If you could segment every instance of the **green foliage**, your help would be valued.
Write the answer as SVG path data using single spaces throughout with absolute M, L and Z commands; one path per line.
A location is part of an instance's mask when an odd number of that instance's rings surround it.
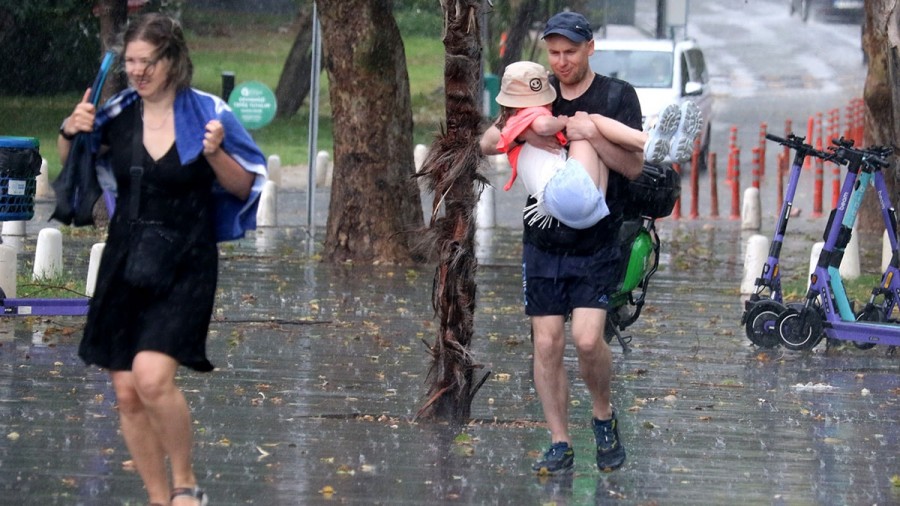
M 408 36 L 423 36 L 440 38 L 443 27 L 443 21 L 442 10 L 437 2 L 424 2 L 413 1 L 402 3 L 414 5 L 405 5 L 401 8 L 395 6 L 394 15 L 401 33 L 404 38 Z
M 194 64 L 194 87 L 218 95 L 222 90 L 222 72 L 234 71 L 237 84 L 254 79 L 274 89 L 277 85 L 286 58 L 297 32 L 282 28 L 293 20 L 282 17 L 280 26 L 266 13 L 224 16 L 217 21 L 227 34 L 200 34 L 194 21 L 187 21 L 192 14 L 188 2 L 183 13 L 184 25 Z M 41 155 L 47 159 L 51 181 L 61 169 L 56 149 L 57 130 L 62 119 L 70 113 L 97 71 L 99 59 L 87 64 L 90 76 L 80 81 L 75 91 L 29 96 L 15 92 L 0 92 L 0 116 L 3 120 L 0 135 L 35 137 L 40 141 Z M 424 36 L 402 33 L 409 77 L 414 126 L 414 143 L 430 144 L 444 119 L 443 71 L 444 61 L 444 49 L 439 30 Z M 266 155 L 278 154 L 284 166 L 308 164 L 309 107 L 307 102 L 292 119 L 276 118 L 269 126 L 250 132 Z M 333 138 L 327 74 L 323 72 L 321 79 L 318 142 L 317 150 L 333 151 Z M 439 26 L 440 8 L 436 3 L 430 8 Z
M 0 92 L 27 95 L 54 93 L 83 89 L 91 82 L 100 58 L 99 23 L 90 10 L 92 3 L 81 0 L 59 0 L 52 2 L 9 0 L 0 0 L 0 25 L 9 26 L 0 35 Z

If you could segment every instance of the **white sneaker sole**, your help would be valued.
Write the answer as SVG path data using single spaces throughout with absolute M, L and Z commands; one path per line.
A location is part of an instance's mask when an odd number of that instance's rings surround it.
M 683 163 L 690 160 L 693 153 L 694 143 L 700 131 L 702 124 L 702 114 L 696 104 L 690 101 L 685 101 L 681 107 L 680 121 L 676 132 L 672 138 L 669 150 L 669 154 L 671 161 L 678 163 Z
M 660 113 L 656 125 L 653 126 L 649 132 L 649 137 L 644 150 L 644 160 L 649 163 L 658 163 L 663 161 L 670 151 L 671 139 L 676 132 L 680 123 L 681 111 L 677 104 L 668 104 Z

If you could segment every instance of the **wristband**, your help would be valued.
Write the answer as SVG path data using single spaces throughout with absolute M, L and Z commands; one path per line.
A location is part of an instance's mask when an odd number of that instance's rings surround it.
M 71 135 L 66 133 L 64 129 L 67 120 L 64 120 L 62 124 L 59 129 L 59 133 L 64 139 L 68 141 L 72 141 L 74 139 L 75 135 Z

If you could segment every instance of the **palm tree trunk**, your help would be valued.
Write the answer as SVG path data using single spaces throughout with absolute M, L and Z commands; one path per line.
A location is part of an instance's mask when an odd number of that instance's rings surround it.
M 477 366 L 469 351 L 472 336 L 476 289 L 475 276 L 477 262 L 474 252 L 474 216 L 478 199 L 487 181 L 478 169 L 486 162 L 479 148 L 481 114 L 477 103 L 480 94 L 481 52 L 478 0 L 443 0 L 442 4 L 445 18 L 445 46 L 446 132 L 435 140 L 423 165 L 421 173 L 435 197 L 428 240 L 439 260 L 433 284 L 433 304 L 440 320 L 439 334 L 430 349 L 433 360 L 428 376 L 429 386 L 426 403 L 417 414 L 419 418 L 447 421 L 456 424 L 465 424 L 470 416 L 472 398 L 488 375 L 476 384 L 473 380 Z

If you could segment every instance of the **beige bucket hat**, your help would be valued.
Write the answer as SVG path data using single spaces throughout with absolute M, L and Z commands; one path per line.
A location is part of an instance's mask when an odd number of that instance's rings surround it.
M 551 103 L 555 100 L 557 95 L 555 89 L 549 84 L 548 73 L 542 65 L 528 61 L 519 61 L 506 66 L 501 83 L 501 90 L 496 98 L 497 103 L 505 107 L 520 108 L 546 105 Z

